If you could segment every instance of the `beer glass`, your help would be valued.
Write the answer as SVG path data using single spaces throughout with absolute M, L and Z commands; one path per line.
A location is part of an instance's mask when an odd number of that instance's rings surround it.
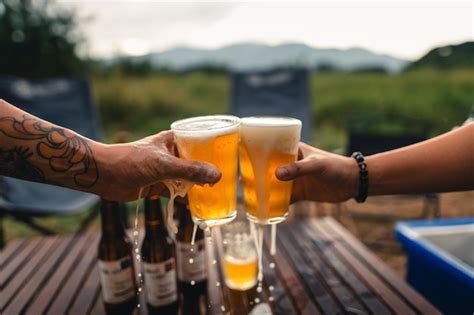
M 171 128 L 174 132 L 180 157 L 189 160 L 205 161 L 214 164 L 221 172 L 222 176 L 219 182 L 212 186 L 206 185 L 194 185 L 188 192 L 189 205 L 194 222 L 202 227 L 220 225 L 231 221 L 236 217 L 237 187 L 237 179 L 239 128 L 240 122 L 239 118 L 232 116 L 216 115 L 214 116 L 201 116 L 177 121 L 171 124 Z
M 222 227 L 222 236 L 223 258 L 222 264 L 224 272 L 226 285 L 231 289 L 238 290 L 248 290 L 257 284 L 257 252 L 255 246 L 255 241 L 250 233 L 249 222 L 242 220 L 237 220 Z
M 276 167 L 296 161 L 302 124 L 300 120 L 287 117 L 247 117 L 241 119 L 240 138 L 240 160 L 241 182 L 243 189 L 244 204 L 248 219 L 260 224 L 274 224 L 284 221 L 287 215 L 292 189 L 292 181 L 281 181 L 276 178 L 275 173 Z

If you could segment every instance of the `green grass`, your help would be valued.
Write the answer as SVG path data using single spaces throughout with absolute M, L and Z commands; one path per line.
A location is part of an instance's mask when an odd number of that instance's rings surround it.
M 314 144 L 322 148 L 343 154 L 349 130 L 366 131 L 381 133 L 395 133 L 427 131 L 432 135 L 445 132 L 464 121 L 474 103 L 474 70 L 464 70 L 440 71 L 434 70 L 418 70 L 392 76 L 381 74 L 321 74 L 317 73 L 313 74 L 311 80 Z M 174 120 L 196 115 L 228 113 L 230 100 L 230 77 L 225 74 L 211 74 L 203 72 L 193 72 L 181 75 L 173 74 L 163 74 L 141 78 L 116 75 L 108 78 L 100 77 L 93 78 L 94 95 L 100 111 L 107 141 L 112 142 L 115 134 L 119 131 L 127 131 L 131 135 L 129 141 L 167 129 Z M 72 233 L 84 214 L 76 216 L 42 219 L 43 223 L 62 233 Z M 5 224 L 8 239 L 36 235 L 32 231 L 20 224 L 6 218 Z
M 392 76 L 383 74 L 312 74 L 311 87 L 315 141 L 316 145 L 332 150 L 339 150 L 345 143 L 346 134 L 351 130 L 393 134 L 426 131 L 433 135 L 447 131 L 465 120 L 474 102 L 474 70 L 437 71 L 433 70 L 419 70 Z M 181 75 L 165 74 L 142 78 L 135 78 L 119 76 L 94 79 L 94 91 L 102 116 L 107 138 L 111 139 L 115 132 L 122 130 L 131 132 L 133 140 L 169 128 L 170 123 L 177 119 L 197 115 L 228 113 L 230 100 L 230 77 L 225 74 L 208 74 L 200 71 Z

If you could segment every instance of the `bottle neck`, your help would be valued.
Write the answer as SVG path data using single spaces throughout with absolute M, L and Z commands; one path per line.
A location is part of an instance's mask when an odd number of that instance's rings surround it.
M 162 234 L 167 235 L 167 231 L 163 217 L 162 209 L 160 199 L 157 197 L 147 197 L 145 200 L 145 229 L 147 234 Z
M 107 237 L 119 237 L 125 234 L 124 226 L 119 213 L 119 203 L 106 200 L 102 198 L 101 207 L 101 216 L 102 234 Z

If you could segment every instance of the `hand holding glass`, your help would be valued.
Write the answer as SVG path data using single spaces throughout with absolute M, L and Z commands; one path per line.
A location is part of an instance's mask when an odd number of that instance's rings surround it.
M 194 185 L 188 192 L 189 205 L 194 222 L 202 226 L 212 226 L 224 224 L 233 220 L 236 216 L 237 188 L 237 167 L 239 132 L 240 119 L 233 116 L 202 116 L 176 121 L 170 126 L 174 132 L 180 157 L 189 160 L 205 161 L 214 164 L 221 172 L 222 176 L 220 181 L 211 187 L 207 185 L 202 186 Z

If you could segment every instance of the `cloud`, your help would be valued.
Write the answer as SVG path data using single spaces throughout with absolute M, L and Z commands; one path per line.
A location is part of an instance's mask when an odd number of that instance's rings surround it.
M 473 39 L 473 2 L 421 3 L 402 2 L 398 3 L 354 2 L 345 3 L 341 2 L 310 3 L 288 2 L 211 2 L 199 3 L 136 1 L 112 1 L 62 0 L 63 5 L 76 6 L 81 14 L 96 16 L 94 20 L 83 27 L 90 43 L 91 53 L 97 55 L 109 55 L 121 49 L 124 41 L 140 43 L 152 50 L 162 50 L 177 46 L 191 46 L 205 48 L 212 48 L 242 41 L 257 41 L 272 44 L 284 42 L 302 42 L 313 46 L 343 48 L 358 46 L 406 58 L 416 58 L 433 46 Z

